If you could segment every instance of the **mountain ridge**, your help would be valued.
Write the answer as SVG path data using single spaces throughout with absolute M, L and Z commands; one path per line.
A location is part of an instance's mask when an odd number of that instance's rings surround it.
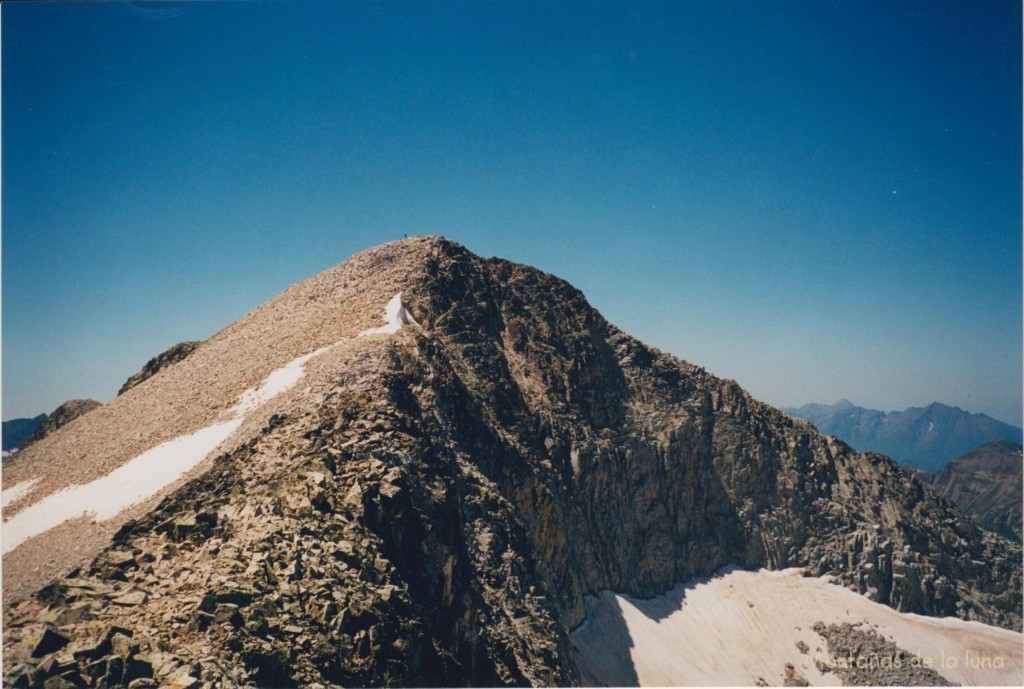
M 79 519 L 32 538 L 5 556 L 5 629 L 5 668 L 19 677 L 39 671 L 33 644 L 49 619 L 57 619 L 70 647 L 79 647 L 113 624 L 128 631 L 136 647 L 117 663 L 102 641 L 91 652 L 104 666 L 74 660 L 61 672 L 123 677 L 132 658 L 150 674 L 232 683 L 419 684 L 570 684 L 578 681 L 567 633 L 585 618 L 584 595 L 607 589 L 647 598 L 728 564 L 778 569 L 800 565 L 812 576 L 825 575 L 896 609 L 1020 628 L 1020 548 L 979 528 L 885 456 L 861 453 L 754 399 L 735 383 L 636 341 L 603 319 L 571 285 L 546 273 L 500 259 L 483 259 L 447 239 L 418 237 L 369 250 L 289 289 L 207 340 L 189 356 L 34 446 L 4 469 L 5 486 L 37 481 L 12 511 L 70 484 L 62 470 L 72 458 L 80 464 L 78 483 L 101 478 L 153 447 L 236 415 L 249 390 L 261 390 L 296 361 L 303 360 L 297 379 L 244 414 L 235 431 L 189 473 L 100 525 Z M 416 323 L 378 334 L 381 312 L 397 298 Z M 127 418 L 135 425 L 113 438 L 100 433 Z M 41 563 L 59 577 L 39 577 Z
M 4 422 L 4 451 L 10 450 L 21 449 L 36 442 L 83 415 L 102 405 L 99 401 L 89 399 L 66 400 L 49 414 L 44 413 L 30 419 L 15 419 Z
M 813 403 L 797 408 L 782 408 L 787 414 L 812 422 L 821 432 L 839 437 L 860 451 L 874 451 L 889 455 L 899 462 L 930 471 L 939 469 L 947 462 L 987 442 L 1004 440 L 1021 443 L 1022 429 L 1000 421 L 985 414 L 972 413 L 955 406 L 934 402 L 922 407 L 911 407 L 901 411 L 887 412 L 860 407 L 845 399 L 832 405 Z
M 202 341 L 183 341 L 172 346 L 163 352 L 147 361 L 139 371 L 129 377 L 122 385 L 117 394 L 120 395 L 166 368 L 186 358 L 202 345 Z
M 3 434 L 2 449 L 6 452 L 17 449 L 34 433 L 37 428 L 45 422 L 48 414 L 42 413 L 34 417 L 28 418 L 17 418 L 3 421 Z

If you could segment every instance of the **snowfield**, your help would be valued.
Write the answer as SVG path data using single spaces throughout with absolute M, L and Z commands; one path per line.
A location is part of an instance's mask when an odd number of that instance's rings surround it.
M 90 483 L 70 486 L 49 495 L 19 512 L 3 524 L 2 538 L 4 555 L 29 539 L 69 520 L 81 517 L 90 517 L 96 521 L 105 521 L 128 507 L 149 498 L 196 466 L 241 425 L 244 417 L 238 416 L 230 420 L 209 426 L 189 435 L 179 437 L 158 446 L 132 459 L 105 476 Z
M 654 600 L 638 600 L 608 592 L 587 599 L 587 620 L 569 636 L 585 686 L 753 685 L 760 677 L 773 685 L 782 685 L 787 662 L 812 685 L 840 685 L 835 673 L 819 671 L 814 660 L 829 662 L 826 641 L 811 629 L 818 620 L 827 624 L 866 622 L 874 632 L 928 663 L 947 680 L 964 685 L 1024 685 L 1024 634 L 953 618 L 934 618 L 899 612 L 821 578 L 802 577 L 798 568 L 780 571 L 730 571 L 720 576 L 680 585 Z M 806 654 L 797 646 L 806 643 Z
M 232 411 L 240 417 L 257 408 L 271 399 L 293 387 L 304 375 L 304 365 L 314 358 L 330 350 L 339 342 L 297 358 L 271 373 L 259 388 L 248 390 L 242 394 L 240 402 Z
M 0 505 L 3 509 L 23 498 L 32 490 L 33 490 L 39 479 L 32 479 L 18 483 L 10 488 L 2 491 L 2 502 Z

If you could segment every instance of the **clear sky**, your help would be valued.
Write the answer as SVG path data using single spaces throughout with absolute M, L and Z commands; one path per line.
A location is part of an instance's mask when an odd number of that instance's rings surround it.
M 855 1 L 508 2 L 445 3 L 2 3 L 2 271 L 3 419 L 47 413 L 67 398 L 111 399 L 125 378 L 176 341 L 208 337 L 285 288 L 375 244 L 417 233 L 443 233 L 476 252 L 533 264 L 573 282 L 608 319 L 647 342 L 737 381 L 762 400 L 784 406 L 845 399 L 886 411 L 939 401 L 1021 424 L 1021 9 L 1018 1 Z

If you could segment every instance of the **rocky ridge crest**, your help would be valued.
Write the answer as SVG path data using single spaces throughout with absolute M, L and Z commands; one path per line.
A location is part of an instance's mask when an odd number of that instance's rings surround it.
M 309 685 L 567 685 L 577 681 L 566 633 L 585 618 L 584 595 L 606 589 L 646 598 L 728 564 L 744 567 L 805 567 L 809 575 L 825 574 L 897 610 L 962 617 L 1020 630 L 1020 547 L 983 532 L 969 519 L 883 455 L 862 454 L 751 398 L 736 384 L 642 344 L 606 322 L 574 287 L 550 275 L 499 259 L 482 259 L 446 239 L 419 237 L 372 250 L 289 290 L 221 333 L 194 354 L 227 363 L 239 342 L 254 350 L 294 342 L 257 370 L 219 375 L 251 384 L 281 362 L 373 324 L 357 313 L 377 313 L 396 290 L 419 325 L 391 335 L 352 339 L 314 360 L 300 387 L 248 421 L 205 471 L 117 529 L 112 544 L 39 592 L 5 609 L 5 670 L 23 686 L 37 686 L 53 677 L 90 686 Z M 199 364 L 193 357 L 133 390 L 137 399 L 160 393 Z M 287 314 L 295 328 L 283 339 L 276 314 Z M 52 453 L 76 439 L 54 435 Z
M 155 357 L 146 362 L 142 369 L 129 377 L 118 391 L 118 395 L 123 394 L 165 368 L 184 359 L 193 353 L 197 348 L 203 344 L 201 341 L 185 341 L 174 345 Z

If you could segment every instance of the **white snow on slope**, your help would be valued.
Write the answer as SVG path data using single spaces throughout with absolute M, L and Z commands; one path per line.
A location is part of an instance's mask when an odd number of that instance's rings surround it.
M 2 491 L 2 501 L 0 507 L 5 508 L 21 499 L 31 491 L 38 482 L 38 478 L 27 480 L 19 483 L 9 488 Z
M 341 341 L 301 356 L 269 374 L 260 387 L 244 391 L 237 405 L 230 410 L 231 418 L 161 444 L 133 458 L 108 474 L 87 484 L 72 485 L 45 497 L 19 512 L 3 523 L 0 538 L 4 555 L 29 539 L 72 519 L 86 517 L 99 521 L 110 519 L 129 507 L 150 498 L 198 465 L 236 430 L 241 426 L 247 414 L 294 386 L 303 376 L 306 363 L 346 340 Z M 404 307 L 399 292 L 385 306 L 386 325 L 360 334 L 395 333 L 404 325 L 417 323 Z M 15 502 L 32 490 L 38 479 L 31 479 L 2 492 L 4 507 Z
M 587 620 L 570 635 L 584 684 L 617 686 L 752 685 L 760 676 L 773 685 L 781 685 L 787 661 L 813 685 L 838 685 L 836 674 L 819 672 L 814 660 L 828 661 L 826 642 L 810 628 L 815 622 L 856 624 L 866 620 L 881 635 L 909 653 L 931 661 L 934 669 L 950 681 L 968 685 L 1021 685 L 1024 680 L 1024 635 L 974 622 L 901 613 L 823 579 L 801 577 L 798 568 L 776 572 L 733 571 L 710 580 L 680 585 L 656 599 L 638 600 L 608 592 L 587 600 Z M 796 647 L 800 640 L 809 646 L 807 655 Z
M 281 368 L 276 370 L 270 374 L 259 388 L 248 390 L 242 394 L 239 404 L 231 410 L 236 414 L 243 415 L 257 408 L 272 398 L 294 386 L 304 376 L 304 365 L 314 358 L 333 348 L 336 345 L 330 345 L 295 359 Z
M 393 334 L 399 331 L 403 325 L 419 325 L 408 310 L 403 305 L 401 299 L 402 292 L 399 292 L 389 301 L 385 308 L 385 313 L 386 325 L 367 329 L 359 334 L 360 337 L 369 335 L 380 334 Z
M 243 416 L 237 416 L 231 420 L 209 426 L 189 435 L 184 435 L 162 444 L 132 459 L 105 476 L 87 484 L 73 485 L 49 495 L 21 511 L 3 524 L 2 537 L 4 555 L 29 539 L 68 520 L 85 516 L 99 522 L 109 519 L 128 507 L 152 496 L 197 465 L 242 424 Z

